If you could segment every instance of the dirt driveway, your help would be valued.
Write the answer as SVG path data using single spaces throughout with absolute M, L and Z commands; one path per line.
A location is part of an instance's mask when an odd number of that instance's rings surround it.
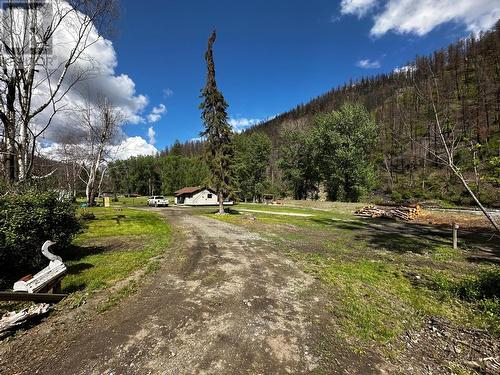
M 12 341 L 0 343 L 0 374 L 216 374 L 378 373 L 376 359 L 350 352 L 344 342 L 328 343 L 328 356 L 322 355 L 322 322 L 330 318 L 324 313 L 321 285 L 302 271 L 269 242 L 246 229 L 201 216 L 194 216 L 184 209 L 169 208 L 160 210 L 172 224 L 176 233 L 174 247 L 163 260 L 161 269 L 133 295 L 105 313 L 87 318 L 85 313 L 59 313 Z

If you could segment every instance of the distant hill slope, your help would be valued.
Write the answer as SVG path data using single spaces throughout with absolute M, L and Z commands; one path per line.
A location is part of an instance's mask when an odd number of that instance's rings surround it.
M 494 29 L 475 38 L 471 37 L 452 44 L 445 49 L 438 50 L 432 56 L 418 57 L 405 67 L 395 72 L 362 79 L 334 89 L 312 100 L 255 127 L 249 131 L 262 131 L 272 139 L 275 150 L 273 164 L 277 161 L 281 134 L 286 130 L 307 130 L 316 114 L 337 109 L 345 102 L 360 102 L 373 112 L 380 127 L 379 146 L 376 155 L 382 176 L 380 190 L 397 190 L 404 195 L 410 191 L 439 198 L 437 191 L 441 189 L 445 195 L 451 193 L 457 196 L 451 199 L 459 203 L 464 195 L 461 189 L 437 162 L 431 151 L 441 152 L 433 115 L 430 108 L 426 91 L 429 79 L 434 73 L 439 94 L 439 110 L 449 129 L 447 136 L 461 138 L 463 147 L 462 167 L 473 169 L 472 155 L 467 155 L 467 145 L 477 146 L 477 172 L 482 176 L 481 183 L 490 193 L 485 199 L 491 204 L 498 203 L 498 194 L 491 189 L 496 187 L 490 184 L 495 178 L 498 184 L 498 169 L 491 165 L 491 159 L 499 156 L 500 70 L 500 20 Z
M 485 203 L 494 206 L 500 206 L 500 124 L 500 19 L 493 29 L 478 36 L 461 40 L 429 56 L 417 57 L 406 66 L 389 74 L 383 74 L 347 83 L 252 128 L 246 132 L 263 132 L 271 138 L 273 147 L 269 176 L 274 183 L 280 181 L 280 171 L 277 166 L 279 158 L 283 132 L 290 130 L 306 131 L 313 126 L 313 120 L 316 114 L 336 110 L 345 102 L 359 102 L 373 113 L 380 128 L 378 146 L 372 155 L 378 166 L 380 193 L 392 193 L 394 198 L 440 198 L 460 204 L 470 204 L 469 198 L 459 183 L 438 161 L 434 154 L 442 153 L 434 118 L 429 101 L 429 83 L 434 75 L 437 90 L 439 94 L 438 103 L 439 111 L 445 126 L 447 138 L 453 137 L 460 142 L 461 147 L 457 156 L 460 167 L 464 170 Z M 187 156 L 200 155 L 204 147 L 202 141 L 174 145 L 163 154 L 173 152 Z
M 418 57 L 406 66 L 389 74 L 383 74 L 347 83 L 341 87 L 335 88 L 272 119 L 253 127 L 268 133 L 271 137 L 275 132 L 274 128 L 300 127 L 308 122 L 311 117 L 318 113 L 335 110 L 345 101 L 354 101 L 362 103 L 371 111 L 376 111 L 378 120 L 385 123 L 392 103 L 396 97 L 409 89 L 413 90 L 413 81 L 418 83 L 429 76 L 429 65 L 438 79 L 442 90 L 441 94 L 449 101 L 463 107 L 456 118 L 456 122 L 469 123 L 477 128 L 480 139 L 488 136 L 498 124 L 500 56 L 500 20 L 494 29 L 479 36 L 478 39 L 470 38 L 451 44 L 448 48 L 436 51 L 432 56 Z

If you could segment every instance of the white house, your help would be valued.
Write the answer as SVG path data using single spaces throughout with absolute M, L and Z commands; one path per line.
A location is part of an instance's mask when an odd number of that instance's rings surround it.
M 218 206 L 218 201 L 217 194 L 213 190 L 209 188 L 193 187 L 186 187 L 179 190 L 174 193 L 175 199 L 175 204 L 181 205 L 194 206 Z M 224 205 L 233 205 L 233 201 L 224 201 Z

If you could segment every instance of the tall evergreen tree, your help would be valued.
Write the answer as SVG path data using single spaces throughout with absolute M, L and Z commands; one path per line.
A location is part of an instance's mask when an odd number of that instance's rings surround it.
M 231 180 L 231 162 L 233 154 L 232 137 L 232 129 L 228 122 L 227 108 L 228 106 L 222 94 L 217 87 L 215 75 L 215 67 L 212 48 L 216 38 L 216 31 L 214 30 L 208 40 L 208 47 L 205 55 L 205 59 L 207 63 L 207 81 L 205 86 L 202 90 L 202 96 L 203 100 L 199 107 L 202 109 L 202 119 L 206 129 L 200 134 L 207 139 L 207 160 L 211 174 L 209 181 L 212 188 L 216 190 L 219 204 L 219 213 L 224 215 L 224 208 L 223 204 L 224 198 L 228 196 L 230 192 Z

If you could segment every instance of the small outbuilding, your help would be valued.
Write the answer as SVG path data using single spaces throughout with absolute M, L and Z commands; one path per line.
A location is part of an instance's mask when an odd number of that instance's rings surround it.
M 179 190 L 174 193 L 175 199 L 175 204 L 179 205 L 194 206 L 218 206 L 218 200 L 216 192 L 209 188 L 204 188 L 197 186 L 195 187 L 186 187 Z M 233 201 L 224 201 L 224 205 L 233 205 Z

